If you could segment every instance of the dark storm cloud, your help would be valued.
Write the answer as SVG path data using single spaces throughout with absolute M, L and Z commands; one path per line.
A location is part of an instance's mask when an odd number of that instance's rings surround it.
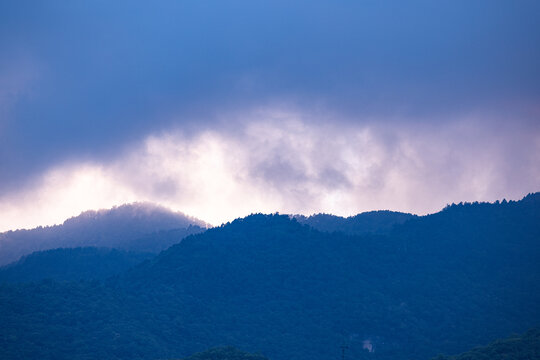
M 175 127 L 194 132 L 218 126 L 214 119 L 219 114 L 246 108 L 283 104 L 335 113 L 338 121 L 360 119 L 392 119 L 403 122 L 414 121 L 444 122 L 455 114 L 488 109 L 493 112 L 519 113 L 519 119 L 527 118 L 536 131 L 540 90 L 540 25 L 538 21 L 540 3 L 536 1 L 357 1 L 316 1 L 293 2 L 275 1 L 173 1 L 151 2 L 132 1 L 54 2 L 15 1 L 0 3 L 0 195 L 58 162 L 105 158 L 152 132 Z

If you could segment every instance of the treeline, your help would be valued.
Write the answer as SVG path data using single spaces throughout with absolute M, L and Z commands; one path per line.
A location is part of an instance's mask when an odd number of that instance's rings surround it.
M 343 232 L 350 235 L 381 234 L 387 234 L 396 226 L 416 217 L 416 215 L 405 213 L 389 211 L 371 211 L 348 217 L 341 217 L 329 214 L 316 214 L 308 217 L 300 215 L 295 215 L 294 218 L 299 222 L 310 226 L 318 230 L 326 232 Z

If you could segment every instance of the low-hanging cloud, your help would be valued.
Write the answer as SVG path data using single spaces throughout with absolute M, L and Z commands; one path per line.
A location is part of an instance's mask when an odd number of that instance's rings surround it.
M 7 196 L 19 191 L 62 163 L 109 163 L 119 152 L 133 147 L 143 139 L 175 127 L 181 128 L 188 142 L 191 134 L 223 132 L 218 123 L 222 113 L 243 112 L 257 106 L 268 107 L 281 103 L 337 114 L 331 120 L 357 133 L 369 128 L 371 119 L 383 122 L 393 119 L 405 130 L 417 129 L 417 123 L 451 128 L 455 119 L 475 111 L 513 114 L 519 117 L 532 111 L 534 121 L 539 122 L 540 76 L 540 23 L 537 18 L 540 2 L 499 0 L 430 2 L 426 1 L 368 1 L 339 3 L 320 0 L 293 2 L 277 0 L 269 2 L 224 1 L 114 1 L 77 2 L 66 0 L 38 3 L 21 0 L 0 2 L 0 196 Z M 333 166 L 318 167 L 306 178 L 296 169 L 310 170 L 304 159 L 280 150 L 280 155 L 249 168 L 250 176 L 273 179 L 274 185 L 293 180 L 303 183 L 313 182 L 315 177 L 346 188 L 359 182 L 339 169 L 341 156 Z M 279 147 L 276 138 L 272 146 L 316 154 L 282 136 Z M 398 136 L 395 131 L 382 132 L 371 128 L 379 142 L 385 136 Z M 301 122 L 306 129 L 322 125 L 305 116 Z M 164 179 L 159 188 L 173 187 L 174 181 Z M 385 140 L 384 151 L 391 151 L 393 142 Z M 318 153 L 322 160 L 330 155 Z M 375 151 L 372 146 L 361 151 Z M 297 188 L 296 193 L 309 190 Z
M 33 186 L 0 199 L 0 230 L 56 223 L 89 208 L 102 208 L 134 201 L 152 201 L 197 217 L 216 225 L 253 212 L 311 213 L 324 212 L 346 215 L 377 209 L 389 209 L 423 214 L 438 211 L 447 204 L 457 201 L 490 201 L 506 197 L 517 199 L 529 192 L 536 191 L 540 180 L 540 131 L 523 131 L 531 126 L 525 122 L 509 122 L 504 119 L 486 121 L 477 113 L 443 124 L 430 125 L 407 122 L 407 126 L 386 121 L 372 121 L 359 125 L 313 119 L 314 114 L 300 111 L 266 110 L 231 116 L 227 127 L 186 133 L 177 128 L 151 135 L 107 161 L 61 164 L 43 174 Z

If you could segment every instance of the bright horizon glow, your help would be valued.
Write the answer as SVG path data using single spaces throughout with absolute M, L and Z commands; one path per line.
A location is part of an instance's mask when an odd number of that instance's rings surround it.
M 317 125 L 308 125 L 301 112 L 257 112 L 255 121 L 246 113 L 247 121 L 239 122 L 234 133 L 205 130 L 189 136 L 178 130 L 151 135 L 108 162 L 61 164 L 45 172 L 33 186 L 0 198 L 0 231 L 58 224 L 87 210 L 108 208 L 134 202 L 151 202 L 202 220 L 214 226 L 254 213 L 280 213 L 309 215 L 317 213 L 329 213 L 341 216 L 349 216 L 371 210 L 392 210 L 422 215 L 437 212 L 449 203 L 465 201 L 493 201 L 504 198 L 516 200 L 534 191 L 540 177 L 540 169 L 536 163 L 511 164 L 505 157 L 505 147 L 532 144 L 533 148 L 521 147 L 532 162 L 540 148 L 540 140 L 533 134 L 524 139 L 514 138 L 508 143 L 498 143 L 496 148 L 478 144 L 475 140 L 480 134 L 489 140 L 499 137 L 498 132 L 487 128 L 481 122 L 468 119 L 454 122 L 443 129 L 423 127 L 408 129 L 370 125 L 331 126 L 322 122 Z M 529 170 L 530 176 L 524 178 L 512 170 L 518 165 Z M 513 185 L 512 191 L 507 191 L 509 183 Z
M 461 1 L 438 2 L 364 1 L 341 3 L 312 1 L 308 4 L 285 2 L 144 2 L 140 1 L 86 2 L 58 1 L 29 6 L 25 1 L 0 1 L 0 125 L 0 230 L 55 224 L 88 209 L 99 209 L 136 201 L 148 201 L 180 211 L 216 225 L 253 212 L 356 214 L 363 211 L 385 209 L 423 214 L 435 212 L 452 202 L 517 199 L 540 188 L 540 41 L 539 2 L 492 1 L 474 5 Z

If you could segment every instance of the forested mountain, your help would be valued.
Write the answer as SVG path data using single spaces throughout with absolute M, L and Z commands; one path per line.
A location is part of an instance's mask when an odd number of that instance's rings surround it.
M 149 258 L 156 254 L 145 252 L 135 252 L 106 248 L 84 247 L 86 248 L 65 248 L 41 251 L 24 256 L 16 262 L 0 268 L 0 282 L 25 282 L 52 279 L 60 281 L 94 280 L 102 279 L 119 274 Z
M 344 341 L 348 346 L 348 357 L 358 359 L 428 359 L 440 353 L 455 354 L 540 324 L 540 193 L 514 202 L 451 205 L 437 214 L 409 219 L 385 234 L 349 235 L 342 232 L 321 232 L 286 216 L 272 215 L 253 215 L 189 237 L 153 258 L 106 282 L 82 282 L 62 283 L 47 281 L 34 284 L 0 284 L 0 355 L 2 359 L 30 358 L 81 359 L 86 358 L 135 359 L 178 358 L 216 346 L 232 345 L 250 351 L 261 352 L 273 360 L 295 359 L 299 360 L 336 358 Z
M 359 235 L 371 233 L 382 234 L 390 232 L 395 226 L 403 223 L 408 220 L 416 217 L 416 215 L 405 213 L 389 211 L 372 211 L 358 214 L 354 216 L 346 217 L 342 217 L 329 214 L 316 214 L 308 217 L 301 215 L 292 216 L 299 222 L 310 226 L 320 231 L 331 232 L 341 231 L 353 235 Z
M 540 329 L 532 329 L 521 335 L 515 335 L 508 338 L 496 341 L 487 346 L 483 346 L 475 348 L 469 351 L 456 356 L 446 356 L 440 355 L 432 360 L 529 360 L 540 359 Z
M 158 252 L 181 240 L 185 236 L 203 231 L 208 226 L 202 221 L 167 209 L 153 204 L 145 203 L 135 203 L 112 208 L 107 210 L 88 211 L 67 220 L 61 225 L 24 230 L 11 231 L 0 233 L 0 265 L 5 265 L 35 251 L 59 248 L 80 247 L 100 247 L 115 248 L 139 252 Z M 176 228 L 176 234 L 162 233 Z

